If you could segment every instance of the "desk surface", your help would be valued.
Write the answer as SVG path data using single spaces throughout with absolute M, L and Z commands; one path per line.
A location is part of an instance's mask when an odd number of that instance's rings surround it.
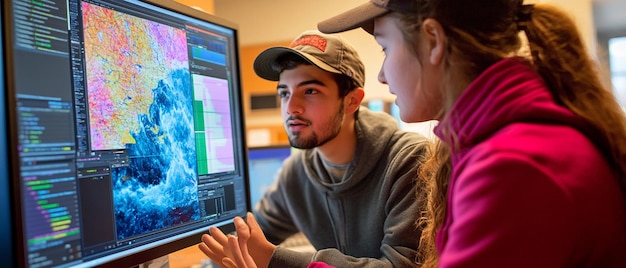
M 188 247 L 170 254 L 169 257 L 169 268 L 197 268 L 202 267 L 202 262 L 209 259 L 205 254 L 201 252 L 197 245 L 192 246 Z

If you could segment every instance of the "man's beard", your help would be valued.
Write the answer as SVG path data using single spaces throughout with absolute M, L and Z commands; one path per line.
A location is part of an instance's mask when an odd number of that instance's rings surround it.
M 342 124 L 342 120 L 344 115 L 343 102 L 342 103 L 339 111 L 326 126 L 322 134 L 324 136 L 319 136 L 314 132 L 308 137 L 300 137 L 300 134 L 294 134 L 288 133 L 290 145 L 295 148 L 302 149 L 310 149 L 321 146 L 333 139 L 338 135 L 341 130 Z

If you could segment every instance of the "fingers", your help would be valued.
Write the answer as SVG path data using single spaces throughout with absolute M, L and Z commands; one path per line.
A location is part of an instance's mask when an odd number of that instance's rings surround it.
M 198 248 L 208 257 L 222 267 L 223 267 L 222 259 L 226 256 L 224 253 L 223 247 L 217 242 L 213 238 L 213 237 L 207 234 L 203 234 L 201 238 L 203 242 L 198 244 Z
M 213 238 L 207 234 L 203 234 L 201 237 L 202 243 L 199 244 L 199 247 L 203 253 L 204 252 L 207 255 L 215 254 L 213 248 L 217 249 L 219 243 L 215 242 Z
M 245 262 L 242 255 L 237 238 L 230 236 L 228 242 L 229 240 L 229 246 L 231 249 L 232 254 L 233 252 L 234 261 L 238 268 L 239 267 L 246 267 Z
M 227 239 L 226 235 L 219 229 L 218 228 L 213 226 L 214 227 L 210 227 L 209 232 L 211 236 L 214 240 L 222 246 L 226 246 L 228 242 Z
M 247 225 L 249 228 L 249 235 L 252 244 L 257 243 L 263 243 L 267 242 L 268 243 L 262 230 L 260 226 L 251 212 L 248 212 L 246 218 Z
M 206 247 L 203 247 L 216 254 L 218 254 L 223 253 L 224 247 L 225 244 L 218 242 L 213 235 L 204 234 L 200 237 Z
M 233 260 L 229 258 L 224 258 L 223 261 L 224 266 L 228 268 L 244 268 L 242 267 L 237 267 L 237 266 Z
M 224 267 L 224 263 L 221 261 L 226 257 L 230 257 L 232 253 L 231 254 L 230 249 L 228 246 L 228 238 L 221 230 L 216 227 L 211 227 L 209 230 L 210 235 L 208 234 L 203 234 L 201 237 L 202 243 L 199 244 L 198 247 L 205 255 L 222 267 Z
M 266 239 L 264 234 L 260 226 L 251 212 L 247 212 L 246 221 L 249 228 L 250 235 L 249 239 L 245 240 L 246 246 L 244 247 L 250 249 L 248 253 L 253 258 L 255 263 L 260 267 L 267 267 L 269 263 L 276 246 L 271 243 Z M 242 250 L 244 248 L 242 245 Z M 244 251 L 244 256 L 246 253 Z
M 211 227 L 208 234 L 203 234 L 201 237 L 202 243 L 198 243 L 198 248 L 207 256 L 221 267 L 236 268 L 255 268 L 257 267 L 248 249 L 248 241 L 252 235 L 252 231 L 248 224 L 254 224 L 256 237 L 260 235 L 264 240 L 264 236 L 252 213 L 248 213 L 247 217 L 248 225 L 241 217 L 235 217 L 234 220 L 237 236 L 225 235 L 221 230 L 216 227 Z
M 243 219 L 242 219 L 238 217 L 234 219 L 234 224 L 236 229 L 237 237 L 238 235 L 240 242 L 241 240 L 245 240 L 247 241 L 250 237 L 250 230 L 249 226 L 245 223 Z
M 260 226 L 256 220 L 253 214 L 254 213 L 248 212 L 246 216 L 246 220 L 247 224 L 251 230 L 256 230 L 261 231 L 261 227 Z
M 212 259 L 211 256 L 212 254 L 213 256 L 213 253 L 203 242 L 198 244 L 198 248 L 208 257 Z
M 250 255 L 249 256 L 247 245 L 245 239 L 243 242 L 239 239 L 230 235 L 228 238 L 228 243 L 234 258 L 234 263 L 240 268 L 244 267 L 249 268 L 255 268 L 257 267 L 254 261 Z M 227 261 L 228 257 L 224 260 Z
M 237 223 L 237 231 L 238 237 L 235 241 L 229 238 L 229 245 L 232 252 L 233 247 L 237 247 L 243 257 L 243 262 L 249 267 L 257 267 L 252 257 L 249 252 L 248 244 L 248 240 L 250 237 L 250 230 L 247 224 L 242 219 L 238 219 Z
M 243 257 L 243 262 L 249 267 L 256 267 L 255 263 L 249 252 L 248 245 L 248 241 L 251 235 L 249 226 L 245 223 L 243 219 L 238 218 L 234 221 L 237 232 L 237 243 L 233 243 L 232 239 L 229 239 L 229 245 L 232 251 L 234 250 L 233 247 L 237 247 L 238 251 Z M 232 253 L 235 254 L 235 252 Z
M 218 243 L 219 243 L 220 252 L 223 256 L 221 257 L 231 257 L 231 252 L 228 246 L 228 239 L 226 235 L 219 229 L 216 227 L 211 227 L 209 230 L 211 234 L 211 237 Z

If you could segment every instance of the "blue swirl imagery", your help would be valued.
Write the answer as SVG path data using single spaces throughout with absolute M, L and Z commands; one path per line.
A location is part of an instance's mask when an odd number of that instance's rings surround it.
M 141 127 L 139 131 L 130 133 L 137 143 L 126 145 L 130 158 L 130 165 L 112 169 L 113 194 L 115 209 L 116 227 L 118 239 L 128 238 L 195 220 L 200 219 L 197 190 L 197 172 L 196 153 L 193 126 L 192 96 L 189 69 L 172 71 L 167 79 L 159 81 L 153 92 L 154 101 L 149 108 L 149 114 L 142 114 L 137 119 Z

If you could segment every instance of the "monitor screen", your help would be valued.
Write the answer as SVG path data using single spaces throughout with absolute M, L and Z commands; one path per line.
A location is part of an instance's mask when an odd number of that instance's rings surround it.
M 12 264 L 21 267 L 130 267 L 197 243 L 210 225 L 232 230 L 232 217 L 243 216 L 249 209 L 249 189 L 247 185 L 247 161 L 240 82 L 237 29 L 234 24 L 170 0 L 79 0 L 51 1 L 5 0 L 2 4 L 3 75 L 2 116 L 3 124 L 0 130 L 0 158 L 3 172 L 0 196 L 8 199 L 11 209 L 9 225 L 1 228 L 13 234 L 3 247 L 12 247 Z
M 288 145 L 276 145 L 278 146 L 255 147 L 250 147 L 248 150 L 248 167 L 250 175 L 249 179 L 250 191 L 250 198 L 251 206 L 254 207 L 267 190 L 270 185 L 275 181 L 285 159 L 291 155 L 293 149 Z

